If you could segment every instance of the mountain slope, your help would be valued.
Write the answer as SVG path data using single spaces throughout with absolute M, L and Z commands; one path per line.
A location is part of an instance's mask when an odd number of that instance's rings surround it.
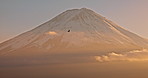
M 51 20 L 39 26 L 34 29 L 24 33 L 16 37 L 1 44 L 0 45 L 0 55 L 16 55 L 20 56 L 29 55 L 36 55 L 52 53 L 59 53 L 76 52 L 86 52 L 90 53 L 94 52 L 94 53 L 114 51 L 123 51 L 135 49 L 139 49 L 147 46 L 148 42 L 143 38 L 135 34 L 130 32 L 115 24 L 109 20 L 105 18 L 91 10 L 84 8 L 80 9 L 77 9 L 67 10 Z

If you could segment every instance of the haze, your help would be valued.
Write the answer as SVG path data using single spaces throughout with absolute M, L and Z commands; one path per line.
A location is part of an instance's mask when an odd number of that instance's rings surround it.
M 148 5 L 148 1 L 144 0 L 108 0 L 57 0 L 0 0 L 0 43 L 9 39 L 12 39 L 4 43 L 0 44 L 0 78 L 148 78 L 148 62 L 148 40 L 144 38 L 148 38 L 147 26 L 148 24 L 148 11 L 147 9 Z M 49 20 L 56 16 L 56 15 L 61 14 L 50 21 Z M 100 15 L 96 14 L 100 12 Z M 118 23 L 116 24 L 112 22 Z M 134 32 L 132 33 L 128 31 Z M 16 37 L 16 35 L 20 35 Z M 79 9 L 72 9 L 77 8 Z

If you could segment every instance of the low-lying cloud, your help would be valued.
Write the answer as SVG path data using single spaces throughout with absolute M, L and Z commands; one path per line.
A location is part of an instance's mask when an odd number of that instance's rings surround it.
M 53 31 L 50 31 L 45 34 L 52 35 L 57 35 L 57 33 Z
M 95 59 L 99 62 L 105 62 L 118 61 L 148 61 L 148 50 L 147 49 L 144 49 L 140 50 L 135 50 L 127 52 L 121 54 L 116 52 L 112 52 L 105 55 L 97 56 L 95 56 Z

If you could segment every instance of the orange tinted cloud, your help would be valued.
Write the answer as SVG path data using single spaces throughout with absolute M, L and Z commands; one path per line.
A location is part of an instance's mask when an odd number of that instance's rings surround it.
M 144 49 L 140 50 L 135 50 L 123 53 L 123 54 L 113 52 L 111 53 L 106 54 L 108 55 L 95 56 L 95 59 L 99 62 L 105 62 L 118 61 L 148 61 L 148 50 Z
M 50 31 L 45 34 L 52 35 L 57 35 L 57 33 L 53 31 Z

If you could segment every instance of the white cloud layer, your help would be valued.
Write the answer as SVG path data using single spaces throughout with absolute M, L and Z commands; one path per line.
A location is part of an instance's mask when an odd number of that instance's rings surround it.
M 148 50 L 147 49 L 143 49 L 141 50 L 135 50 L 127 52 L 121 54 L 116 52 L 108 53 L 107 55 L 95 56 L 95 59 L 99 62 L 105 62 L 118 61 L 148 61 Z

